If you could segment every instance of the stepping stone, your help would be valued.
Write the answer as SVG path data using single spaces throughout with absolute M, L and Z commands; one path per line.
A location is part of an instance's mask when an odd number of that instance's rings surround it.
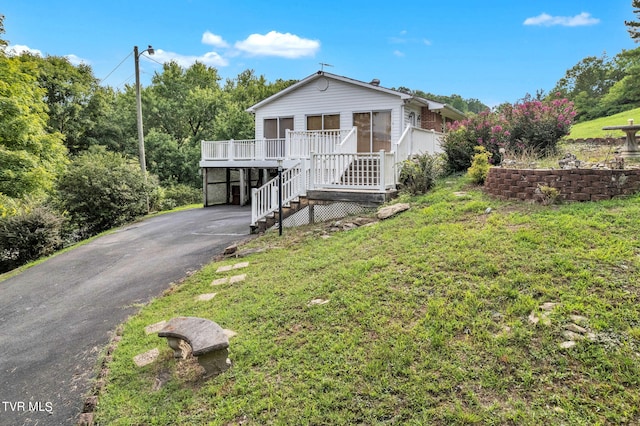
M 213 281 L 212 281 L 211 285 L 214 286 L 223 285 L 221 284 L 226 284 L 229 280 L 230 279 L 226 277 L 224 278 L 220 278 Z
M 234 269 L 238 269 L 245 268 L 249 266 L 249 262 L 242 262 L 232 265 L 227 265 L 221 266 L 215 271 L 219 273 L 222 272 L 226 272 L 230 271 Z
M 329 300 L 319 299 L 313 299 L 306 305 L 308 306 L 319 305 L 323 305 L 329 303 Z
M 144 328 L 146 335 L 150 334 L 155 333 L 163 328 L 166 323 L 166 321 L 162 321 L 148 326 Z
M 207 294 L 202 294 L 196 297 L 196 300 L 199 301 L 208 301 L 212 299 L 216 296 L 217 293 L 209 293 Z
M 572 347 L 576 345 L 576 342 L 571 340 L 568 341 L 566 341 L 559 344 L 560 348 L 565 349 L 571 348 Z
M 142 354 L 136 355 L 133 360 L 137 367 L 142 367 L 152 363 L 158 358 L 159 354 L 159 348 L 155 348 Z
M 551 311 L 560 303 L 550 302 L 545 302 L 547 303 L 543 303 L 540 307 L 541 310 L 547 311 Z
M 231 284 L 244 281 L 246 278 L 246 274 L 240 274 L 242 275 L 238 275 L 230 277 L 229 282 Z

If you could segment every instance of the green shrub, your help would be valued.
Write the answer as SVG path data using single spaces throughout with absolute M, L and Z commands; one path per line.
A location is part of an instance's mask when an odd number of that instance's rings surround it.
M 148 176 L 146 186 L 137 162 L 118 153 L 108 152 L 103 149 L 95 148 L 75 158 L 66 171 L 58 180 L 58 196 L 63 206 L 69 213 L 73 221 L 77 226 L 86 230 L 87 235 L 95 234 L 113 227 L 121 225 L 147 213 L 147 200 L 152 195 L 157 184 L 157 179 L 152 175 Z
M 164 195 L 163 197 L 164 201 L 172 201 L 176 206 L 180 206 L 198 203 L 201 203 L 203 197 L 202 190 L 183 184 L 176 184 L 168 187 L 164 187 Z
M 29 206 L 21 207 L 14 215 L 7 215 L 0 218 L 0 272 L 5 272 L 20 266 L 28 262 L 53 253 L 62 246 L 62 230 L 65 219 L 47 206 Z
M 489 170 L 491 166 L 489 161 L 492 155 L 491 153 L 486 150 L 484 146 L 478 146 L 474 148 L 476 153 L 473 157 L 471 166 L 468 170 L 467 173 L 473 183 L 479 184 L 483 184 L 488 174 Z
M 484 146 L 492 155 L 491 160 L 498 165 L 501 160 L 500 148 L 516 154 L 524 152 L 534 153 L 539 156 L 554 152 L 558 141 L 569 132 L 575 113 L 574 105 L 566 99 L 533 100 L 528 95 L 521 102 L 514 104 L 504 104 L 493 110 L 488 110 L 452 124 L 442 143 L 446 155 L 448 172 L 464 171 L 470 166 L 474 153 L 473 146 Z
M 415 195 L 423 194 L 430 190 L 435 184 L 436 179 L 442 175 L 441 157 L 437 155 L 423 154 L 418 154 L 409 159 L 402 162 L 400 172 L 400 186 L 403 191 Z

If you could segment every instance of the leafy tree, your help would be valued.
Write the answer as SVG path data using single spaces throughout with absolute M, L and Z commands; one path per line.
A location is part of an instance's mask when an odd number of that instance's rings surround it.
M 85 119 L 92 123 L 90 127 L 86 129 L 78 144 L 79 149 L 86 150 L 93 146 L 99 145 L 104 146 L 110 151 L 122 153 L 126 155 L 137 156 L 138 152 L 135 101 L 135 94 L 132 90 L 124 93 L 118 92 L 109 87 L 98 87 L 93 93 L 83 113 Z
M 566 72 L 564 77 L 559 80 L 551 92 L 567 98 L 574 101 L 577 111 L 576 121 L 582 121 L 591 119 L 601 115 L 599 108 L 602 99 L 616 82 L 621 79 L 625 72 L 620 68 L 616 59 L 612 60 L 605 54 L 599 57 L 591 56 L 585 58 Z
M 0 54 L 4 54 L 4 49 L 8 46 L 8 42 L 0 37 Z M 1 14 L 0 15 L 0 35 L 6 34 L 5 33 L 4 24 L 4 20 L 5 16 Z
M 628 110 L 640 106 L 640 47 L 632 50 L 625 50 L 616 56 L 617 64 L 624 76 L 616 82 L 612 86 L 608 92 L 602 99 L 599 105 L 600 111 L 600 115 L 609 115 Z
M 189 144 L 193 145 L 213 134 L 216 115 L 221 107 L 219 80 L 219 76 L 216 69 L 197 62 L 186 70 L 174 62 L 164 64 L 162 73 L 156 73 L 153 78 L 151 87 L 145 89 L 145 124 L 149 129 L 154 128 L 160 129 L 169 135 L 180 144 Z
M 59 132 L 65 136 L 65 144 L 72 154 L 87 148 L 84 137 L 96 124 L 92 112 L 88 109 L 94 93 L 98 87 L 98 80 L 94 77 L 90 66 L 82 64 L 77 66 L 72 65 L 67 58 L 56 56 L 48 56 L 44 58 L 26 53 L 19 56 L 22 61 L 34 63 L 38 70 L 38 84 L 44 91 L 44 100 L 48 107 L 48 127 L 51 132 Z
M 146 201 L 147 197 L 157 185 L 154 177 L 150 175 L 146 187 L 137 161 L 118 153 L 108 152 L 105 148 L 95 147 L 73 159 L 66 172 L 60 177 L 57 187 L 59 199 L 63 208 L 69 212 L 74 223 L 85 230 L 89 235 L 126 223 L 147 212 Z
M 34 76 L 36 73 L 32 63 L 23 63 L 15 57 L 0 56 L 0 192 L 8 196 L 18 198 L 30 193 L 42 193 L 52 189 L 55 176 L 62 171 L 66 163 L 66 152 L 60 132 L 47 132 L 47 122 L 46 105 L 43 100 L 43 90 L 39 88 Z
M 640 41 L 640 22 L 636 21 L 625 21 L 625 24 L 632 39 L 637 42 Z M 632 7 L 634 8 L 633 12 L 636 16 L 640 17 L 640 0 L 632 0 Z
M 199 147 L 193 147 L 190 145 L 180 145 L 168 134 L 152 129 L 145 138 L 145 143 L 147 154 L 147 164 L 150 172 L 158 176 L 163 185 L 180 184 L 187 184 L 193 187 L 201 188 L 201 179 L 198 173 L 199 167 L 200 152 Z

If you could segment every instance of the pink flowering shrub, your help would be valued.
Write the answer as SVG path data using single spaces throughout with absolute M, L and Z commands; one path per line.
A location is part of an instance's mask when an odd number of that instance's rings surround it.
M 482 146 L 492 154 L 491 159 L 495 164 L 501 161 L 500 147 L 511 153 L 534 152 L 541 156 L 555 151 L 558 140 L 568 134 L 576 113 L 573 103 L 564 98 L 552 98 L 544 101 L 534 100 L 528 95 L 521 102 L 514 104 L 504 104 L 493 110 L 488 110 L 463 120 L 453 123 L 443 141 L 443 148 L 447 157 L 447 168 L 452 172 L 466 170 L 471 164 L 475 146 Z

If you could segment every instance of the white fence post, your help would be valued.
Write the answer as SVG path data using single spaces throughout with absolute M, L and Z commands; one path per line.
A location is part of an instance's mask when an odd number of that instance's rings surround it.
M 380 150 L 379 153 L 379 170 L 378 174 L 379 182 L 379 188 L 383 193 L 386 189 L 385 185 L 386 181 L 385 152 L 384 150 Z

